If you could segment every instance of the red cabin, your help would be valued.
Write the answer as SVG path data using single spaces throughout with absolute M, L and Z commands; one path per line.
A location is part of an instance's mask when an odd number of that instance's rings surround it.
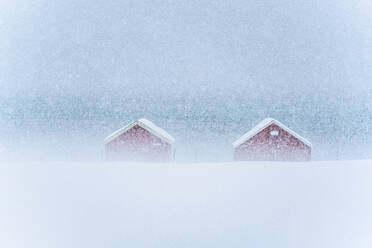
M 160 162 L 167 162 L 173 160 L 174 149 L 173 151 L 174 138 L 164 130 L 158 127 L 153 123 L 145 119 L 140 119 L 118 130 L 106 138 L 104 142 L 105 146 L 106 159 L 109 160 L 143 161 Z
M 250 131 L 237 140 L 233 143 L 234 151 L 234 161 L 261 161 L 263 160 L 268 161 L 307 161 L 311 160 L 311 154 L 312 144 L 306 139 L 302 137 L 278 121 L 271 118 L 265 119 Z

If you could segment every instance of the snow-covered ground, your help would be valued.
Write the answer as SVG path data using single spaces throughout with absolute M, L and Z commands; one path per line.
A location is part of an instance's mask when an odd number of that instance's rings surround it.
M 0 163 L 0 247 L 13 248 L 44 248 L 143 247 L 214 247 L 290 247 L 313 248 L 372 247 L 372 161 L 341 161 L 336 162 L 284 163 L 259 162 L 251 163 L 197 164 L 144 164 L 102 163 L 90 164 L 65 162 L 21 163 Z

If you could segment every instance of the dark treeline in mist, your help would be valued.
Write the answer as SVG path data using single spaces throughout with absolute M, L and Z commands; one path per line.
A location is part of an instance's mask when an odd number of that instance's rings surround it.
M 74 158 L 93 158 L 100 159 L 103 146 L 103 139 L 113 131 L 141 117 L 149 118 L 171 132 L 177 139 L 178 152 L 177 156 L 183 160 L 190 161 L 207 159 L 212 160 L 230 160 L 231 142 L 254 126 L 265 117 L 270 116 L 278 119 L 312 141 L 314 148 L 313 159 L 367 158 L 370 154 L 368 150 L 372 145 L 372 132 L 369 127 L 372 122 L 370 93 L 358 93 L 358 97 L 354 97 L 350 92 L 333 91 L 327 92 L 309 92 L 302 94 L 297 92 L 280 90 L 281 94 L 276 93 L 276 88 L 260 89 L 251 88 L 248 90 L 242 89 L 237 92 L 227 90 L 205 94 L 197 91 L 190 93 L 182 92 L 174 95 L 156 94 L 140 91 L 129 96 L 121 91 L 102 91 L 92 92 L 88 95 L 82 94 L 67 94 L 59 95 L 40 93 L 3 98 L 1 114 L 2 118 L 2 136 L 5 143 L 12 143 L 12 149 L 17 149 L 14 143 L 19 143 L 21 150 L 32 150 L 37 143 L 40 147 L 47 146 L 49 150 L 55 148 L 59 157 Z

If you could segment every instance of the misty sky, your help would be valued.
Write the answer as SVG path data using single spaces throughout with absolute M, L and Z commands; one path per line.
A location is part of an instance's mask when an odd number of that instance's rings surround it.
M 83 124 L 74 124 L 74 137 L 87 129 L 94 134 L 94 146 L 98 148 L 101 140 L 112 131 L 137 118 L 146 117 L 168 130 L 182 140 L 191 129 L 195 134 L 190 142 L 207 130 L 211 139 L 220 137 L 221 146 L 229 143 L 268 115 L 280 120 L 311 140 L 318 148 L 319 158 L 325 158 L 321 150 L 350 143 L 358 144 L 368 151 L 372 146 L 372 2 L 368 0 L 352 1 L 341 0 L 313 1 L 298 0 L 246 1 L 119 1 L 75 0 L 54 1 L 42 0 L 1 0 L 0 5 L 0 116 L 1 122 L 0 137 L 9 141 L 9 133 L 15 135 L 19 143 L 28 134 L 20 130 L 30 130 L 38 136 L 69 132 L 71 120 L 89 121 Z

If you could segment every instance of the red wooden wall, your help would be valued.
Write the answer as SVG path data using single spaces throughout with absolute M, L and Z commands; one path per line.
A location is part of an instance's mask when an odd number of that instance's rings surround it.
M 311 159 L 311 148 L 300 140 L 295 137 L 275 124 L 272 124 L 250 139 L 235 149 L 234 154 L 234 160 L 237 161 L 248 161 L 246 160 L 257 161 L 263 160 L 268 161 L 307 161 Z M 274 136 L 269 133 L 274 130 L 278 130 L 278 135 Z
M 164 162 L 169 162 L 172 158 L 172 146 L 168 143 L 138 125 L 128 130 L 118 137 L 112 141 L 106 144 L 105 148 L 106 156 L 106 160 L 116 160 L 139 161 Z

